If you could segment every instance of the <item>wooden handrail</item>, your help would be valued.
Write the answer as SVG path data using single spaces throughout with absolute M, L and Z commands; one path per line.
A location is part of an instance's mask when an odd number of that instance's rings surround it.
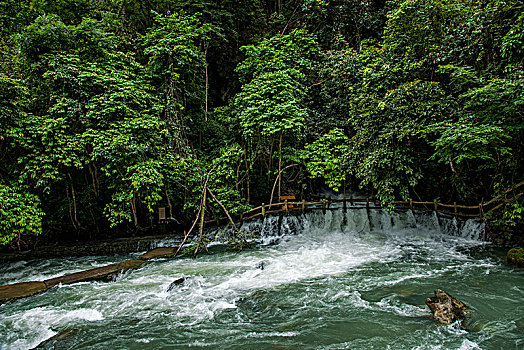
M 343 209 L 374 209 L 382 207 L 384 203 L 378 200 L 366 198 L 347 198 L 339 199 L 323 198 L 315 196 L 323 200 L 308 202 L 304 200 L 290 201 L 286 200 L 283 202 L 267 204 L 263 204 L 240 214 L 240 222 L 250 220 L 260 216 L 264 217 L 267 214 L 272 214 L 293 211 L 300 211 L 304 212 L 307 209 L 320 209 L 324 211 L 335 209 L 328 206 L 333 203 L 343 203 Z M 505 199 L 503 194 L 485 203 L 480 203 L 478 206 L 439 203 L 437 200 L 424 202 L 425 201 L 393 201 L 387 203 L 397 205 L 405 205 L 410 209 L 417 211 L 431 212 L 435 212 L 458 217 L 481 217 L 501 207 L 512 200 L 516 199 L 524 194 L 524 192 L 513 196 L 511 199 Z M 485 210 L 486 206 L 490 205 L 503 198 L 502 203 L 486 211 Z M 524 185 L 524 181 L 503 193 L 506 194 L 511 192 Z M 218 223 L 222 218 L 207 221 L 204 223 Z M 462 210 L 470 211 L 477 210 L 478 213 L 459 212 Z M 352 206 L 356 203 L 365 203 L 365 206 Z M 439 208 L 449 208 L 454 210 L 452 211 L 444 210 Z M 370 203 L 374 204 L 374 207 L 369 206 Z M 424 209 L 419 207 L 424 205 Z
M 456 205 L 452 205 L 448 204 L 438 203 L 438 207 L 439 206 L 450 208 L 456 208 L 454 207 L 461 209 L 479 209 L 479 206 L 472 206 Z

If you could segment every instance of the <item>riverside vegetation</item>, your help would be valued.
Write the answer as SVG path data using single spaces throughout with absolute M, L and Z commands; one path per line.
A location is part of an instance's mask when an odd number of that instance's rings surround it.
M 292 194 L 303 198 L 325 184 L 335 191 L 361 189 L 384 201 L 430 198 L 476 205 L 503 193 L 523 180 L 524 46 L 524 1 L 448 1 L 418 0 L 362 1 L 322 0 L 154 1 L 92 0 L 24 1 L 0 1 L 0 245 L 17 249 L 33 246 L 37 239 L 45 241 L 91 240 L 108 237 L 139 235 L 157 231 L 156 208 L 167 207 L 171 230 L 185 230 L 198 218 L 221 216 L 226 209 L 234 215 L 279 195 Z M 488 218 L 488 228 L 510 243 L 522 241 L 523 198 L 511 195 L 497 213 Z

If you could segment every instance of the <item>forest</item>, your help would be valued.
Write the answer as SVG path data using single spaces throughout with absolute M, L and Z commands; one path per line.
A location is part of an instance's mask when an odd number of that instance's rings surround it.
M 36 241 L 58 242 L 144 235 L 159 232 L 158 207 L 166 207 L 171 219 L 168 230 L 182 232 L 204 208 L 207 218 L 223 215 L 218 201 L 233 215 L 285 194 L 304 198 L 326 187 L 338 191 L 363 191 L 382 201 L 438 198 L 443 202 L 477 205 L 501 194 L 524 180 L 524 1 L 487 0 L 363 0 L 147 0 L 7 0 L 0 3 L 0 246 L 7 250 L 33 246 Z M 490 227 L 513 239 L 523 236 L 524 199 L 511 197 L 491 219 Z M 213 194 L 217 201 L 205 201 L 206 193 Z

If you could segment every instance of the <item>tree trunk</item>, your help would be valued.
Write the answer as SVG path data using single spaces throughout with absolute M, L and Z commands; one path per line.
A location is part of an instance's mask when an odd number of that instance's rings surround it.
M 207 57 L 208 45 L 206 42 L 205 47 L 204 53 L 205 73 L 205 120 L 207 123 L 208 119 L 208 88 L 209 90 L 208 81 L 208 68 Z
M 138 228 L 137 214 L 136 207 L 136 196 L 137 195 L 133 194 L 133 197 L 131 201 L 131 205 L 133 217 L 133 221 L 136 228 Z
M 165 189 L 165 193 L 168 204 L 169 210 L 169 218 L 170 218 L 174 217 L 172 215 L 172 204 L 169 197 L 168 192 L 166 187 Z
M 282 166 L 282 139 L 283 133 L 284 132 L 280 131 L 279 144 L 279 166 L 278 171 L 279 169 L 278 186 L 278 197 L 280 200 L 281 194 L 281 184 Z
M 78 229 L 80 228 L 80 224 L 77 218 L 77 207 L 75 191 L 74 189 L 72 177 L 71 176 L 69 172 L 68 174 L 71 184 L 71 191 L 73 202 L 73 218 L 76 225 L 75 228 Z
M 203 231 L 205 215 L 206 198 L 207 190 L 207 182 L 204 187 L 200 213 L 201 217 L 200 216 L 199 233 L 199 239 L 196 247 L 194 253 L 193 257 L 196 257 L 197 254 L 200 246 L 203 242 Z M 206 246 L 206 250 L 207 252 L 207 248 Z
M 247 174 L 247 201 L 249 204 L 250 200 L 250 169 L 248 165 L 247 154 L 247 150 L 245 144 L 244 145 L 244 153 L 245 157 L 244 157 Z

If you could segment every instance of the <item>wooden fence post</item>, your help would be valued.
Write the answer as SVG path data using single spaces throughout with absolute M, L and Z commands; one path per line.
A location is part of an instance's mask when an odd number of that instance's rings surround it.
M 437 222 L 437 223 L 440 229 L 440 221 L 438 209 L 438 204 L 436 199 L 434 199 L 434 209 Z
M 302 202 L 302 213 L 305 213 L 305 199 L 303 199 Z
M 455 201 L 454 204 L 454 212 L 456 220 L 458 215 L 457 214 L 457 205 Z
M 262 215 L 264 218 L 265 216 L 265 205 L 263 202 L 261 207 Z
M 483 219 L 484 213 L 483 208 L 483 204 L 481 203 L 483 202 L 479 203 L 479 215 L 481 218 L 482 219 Z
M 413 202 L 411 198 L 410 197 L 409 203 L 410 201 L 410 209 L 413 210 Z
M 323 199 L 322 205 L 322 209 L 324 216 L 326 213 L 326 199 Z
M 286 216 L 288 215 L 288 201 L 286 198 L 285 202 L 285 206 Z

